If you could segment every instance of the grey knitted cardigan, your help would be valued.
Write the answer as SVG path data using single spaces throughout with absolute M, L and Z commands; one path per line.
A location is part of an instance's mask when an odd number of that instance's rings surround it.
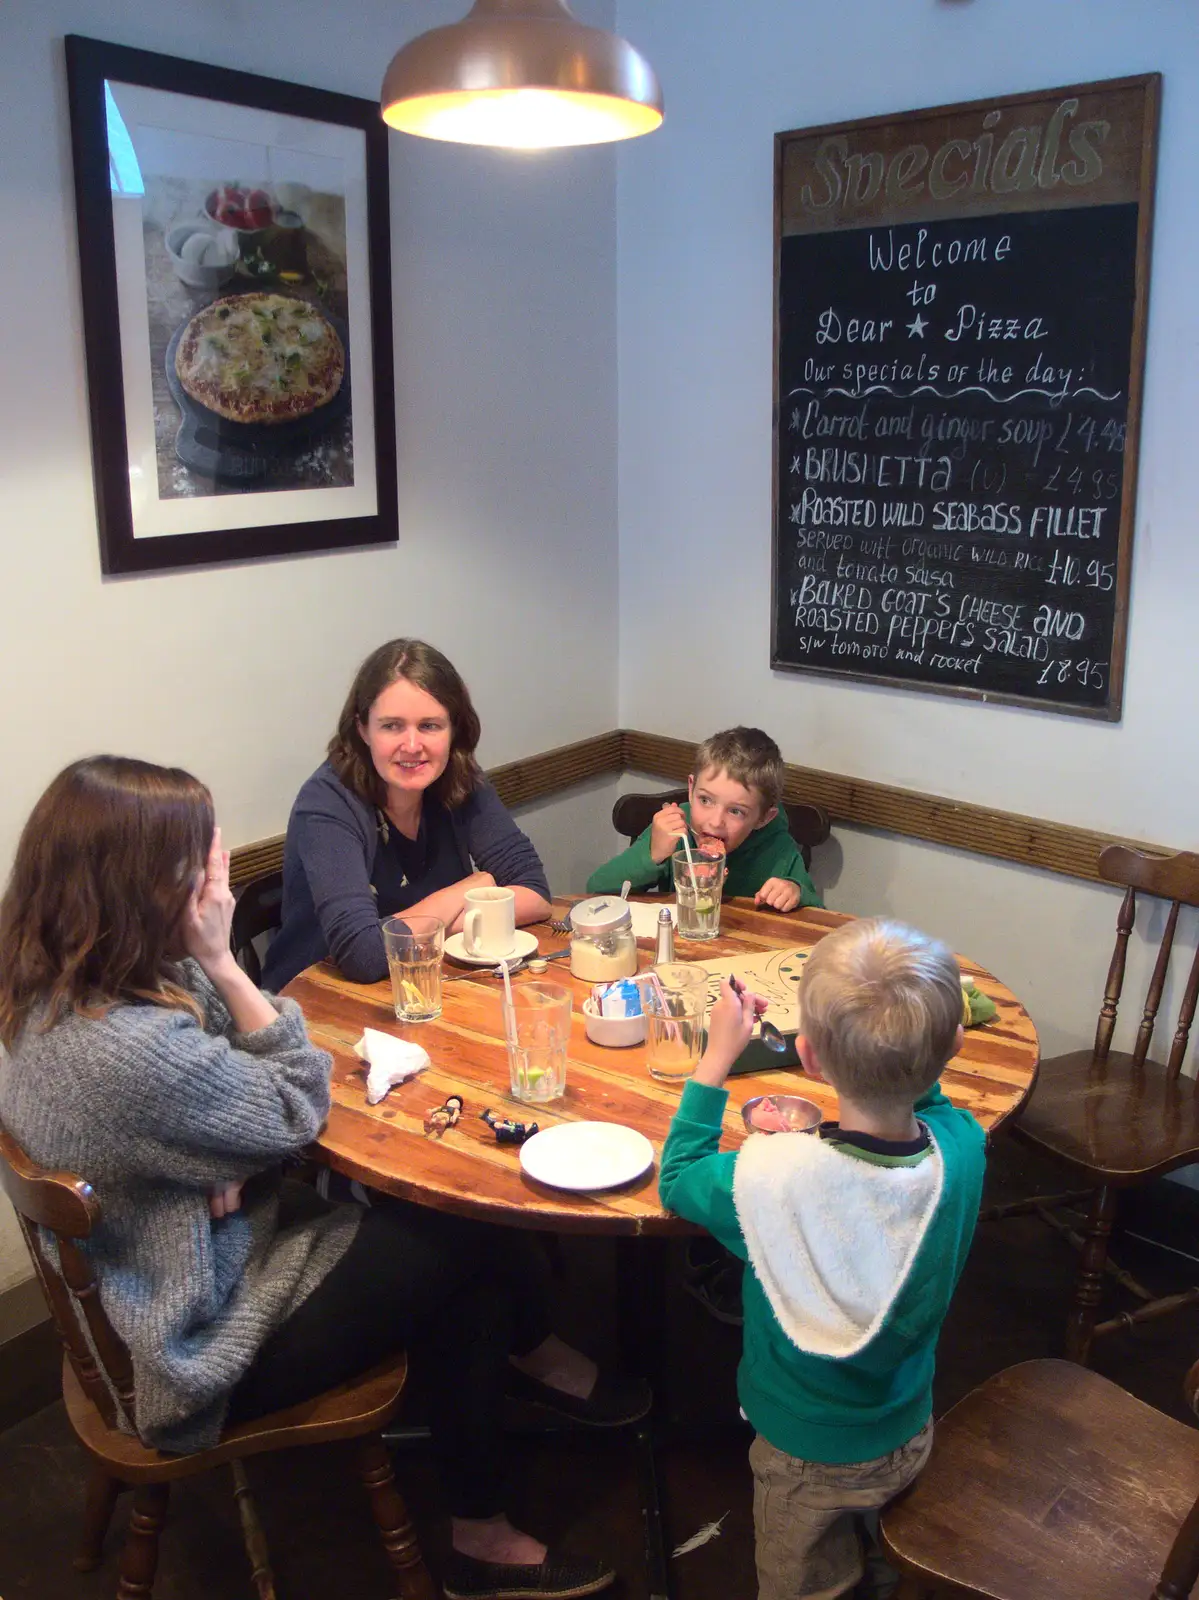
M 8 1056 L 0 1055 L 0 1120 L 37 1163 L 77 1172 L 94 1186 L 101 1206 L 102 1222 L 88 1244 L 104 1309 L 134 1361 L 138 1433 L 150 1445 L 180 1453 L 210 1447 L 218 1439 L 231 1393 L 262 1345 L 337 1263 L 353 1237 L 360 1213 L 351 1206 L 282 1230 L 278 1221 L 279 1161 L 305 1147 L 318 1133 L 329 1108 L 330 1057 L 308 1041 L 301 1012 L 292 1000 L 276 1001 L 278 1020 L 251 1034 L 238 1034 L 219 996 L 194 962 L 182 963 L 183 981 L 203 1007 L 203 1027 L 187 1012 L 144 1004 L 121 1004 L 96 1020 L 69 1015 L 44 1033 L 31 1020 Z M 207 1197 L 211 1186 L 249 1180 L 239 1212 L 218 1221 L 210 1218 Z

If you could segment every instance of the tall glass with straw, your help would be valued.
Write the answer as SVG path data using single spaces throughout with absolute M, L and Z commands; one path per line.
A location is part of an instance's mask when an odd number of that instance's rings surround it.
M 506 962 L 502 963 L 504 1026 L 510 1072 L 510 1095 L 524 1103 L 541 1104 L 560 1098 L 565 1094 L 566 1066 L 571 1023 L 572 999 L 570 990 L 559 984 L 537 981 L 513 987 Z
M 677 934 L 682 939 L 709 940 L 719 936 L 721 896 L 725 871 L 725 858 L 693 849 L 685 831 L 681 836 L 681 848 L 676 850 L 671 858 L 677 909 Z

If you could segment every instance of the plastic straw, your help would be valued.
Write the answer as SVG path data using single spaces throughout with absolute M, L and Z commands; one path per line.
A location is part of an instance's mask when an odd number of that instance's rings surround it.
M 661 1008 L 661 1015 L 667 1020 L 664 1029 L 665 1036 L 669 1039 L 681 1039 L 681 1031 L 677 1022 L 672 1020 L 672 1014 L 667 996 L 656 971 L 649 969 L 648 979 L 654 990 Z
M 505 997 L 502 1003 L 506 1037 L 510 1051 L 514 1052 L 519 1073 L 520 1059 L 512 988 L 507 961 L 501 961 L 499 969 L 503 981 Z M 527 1093 L 527 1081 L 523 1085 Z
M 698 891 L 698 884 L 695 875 L 695 865 L 691 850 L 688 833 L 686 829 L 681 836 L 683 846 L 690 873 L 692 888 Z

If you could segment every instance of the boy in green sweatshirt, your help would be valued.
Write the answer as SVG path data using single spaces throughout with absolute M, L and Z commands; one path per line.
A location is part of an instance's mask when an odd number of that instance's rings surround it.
M 784 783 L 784 764 L 777 744 L 760 729 L 737 727 L 712 736 L 697 748 L 685 805 L 665 804 L 633 845 L 593 872 L 587 882 L 588 894 L 618 893 L 627 878 L 635 891 L 652 888 L 671 889 L 671 857 L 688 827 L 701 847 L 712 843 L 727 856 L 724 895 L 753 897 L 756 904 L 785 913 L 803 905 L 822 905 L 780 807 Z
M 808 957 L 800 989 L 802 1037 L 797 1041 L 806 1072 L 838 1090 L 839 1120 L 821 1125 L 817 1136 L 753 1133 L 737 1151 L 718 1152 L 728 1073 L 751 1035 L 757 998 L 724 987 L 710 1018 L 708 1048 L 686 1087 L 664 1149 L 658 1186 L 665 1205 L 704 1227 L 745 1262 L 743 1353 L 737 1377 L 741 1408 L 758 1432 L 749 1454 L 755 1481 L 755 1528 L 760 1600 L 828 1600 L 850 1593 L 863 1575 L 860 1521 L 901 1491 L 922 1468 L 932 1444 L 931 1393 L 936 1341 L 971 1242 L 982 1186 L 985 1135 L 976 1120 L 941 1094 L 937 1079 L 961 1043 L 962 995 L 958 965 L 946 947 L 894 922 L 857 920 L 823 937 Z

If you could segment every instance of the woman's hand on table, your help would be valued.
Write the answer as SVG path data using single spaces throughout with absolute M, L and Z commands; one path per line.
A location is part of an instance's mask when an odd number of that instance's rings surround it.
M 739 996 L 727 979 L 721 985 L 719 997 L 709 1014 L 707 1046 L 694 1075 L 694 1081 L 714 1087 L 722 1087 L 733 1065 L 748 1045 L 756 1018 L 766 1010 L 768 1000 L 745 989 Z

